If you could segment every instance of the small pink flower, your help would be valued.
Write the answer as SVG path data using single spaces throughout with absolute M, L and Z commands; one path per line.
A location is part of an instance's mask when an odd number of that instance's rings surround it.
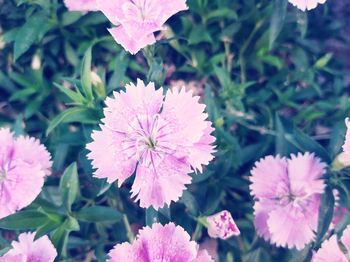
M 154 32 L 162 30 L 164 23 L 172 16 L 178 12 L 187 9 L 186 0 L 117 0 L 111 0 L 107 1 L 103 0 L 97 0 L 99 8 L 116 27 L 109 30 L 112 35 L 115 39 L 117 43 L 121 44 L 124 48 L 132 54 L 136 54 L 141 49 L 148 45 L 155 43 Z
M 157 223 L 152 225 L 152 228 L 148 227 L 144 227 L 139 233 L 136 240 L 132 244 L 126 243 L 116 245 L 110 252 L 108 262 L 118 262 L 122 261 L 135 262 L 148 262 L 150 261 L 159 262 L 213 262 L 213 260 L 205 250 L 198 251 L 199 248 L 195 241 L 190 241 L 190 237 L 187 232 L 185 232 L 183 228 L 172 223 L 167 224 L 163 226 L 162 224 Z
M 136 197 L 136 200 L 140 200 L 140 206 L 145 208 L 152 206 L 157 209 L 176 200 L 181 196 L 186 184 L 191 183 L 191 178 L 188 174 L 195 170 L 202 172 L 202 165 L 207 165 L 213 158 L 214 149 L 212 145 L 215 140 L 210 134 L 213 130 L 210 122 L 206 120 L 207 116 L 204 112 L 205 106 L 198 103 L 199 97 L 193 97 L 191 92 L 186 92 L 184 87 L 180 92 L 176 90 L 168 91 L 164 98 L 162 88 L 156 90 L 153 83 L 146 85 L 139 79 L 136 86 L 132 84 L 126 86 L 126 92 L 114 93 L 115 99 L 107 98 L 106 102 L 107 106 L 104 110 L 105 117 L 101 126 L 102 131 L 95 131 L 92 135 L 93 142 L 87 145 L 87 149 L 91 151 L 88 156 L 92 161 L 93 166 L 97 169 L 94 175 L 99 178 L 107 178 L 108 183 L 112 183 L 117 180 L 120 185 L 136 171 L 136 176 L 132 188 L 132 197 Z
M 321 178 L 325 172 L 326 165 L 320 161 L 320 159 L 309 153 L 299 154 L 296 156 L 292 154 L 290 159 L 278 157 L 268 156 L 256 163 L 251 172 L 252 175 L 250 179 L 252 183 L 250 186 L 251 192 L 255 199 L 255 224 L 258 235 L 262 236 L 265 240 L 269 240 L 279 246 L 291 248 L 295 247 L 300 250 L 314 239 L 317 228 L 318 216 L 320 201 L 320 197 L 324 192 L 324 182 Z
M 218 240 L 210 238 L 207 238 L 204 242 L 200 244 L 199 250 L 201 251 L 203 250 L 207 251 L 208 255 L 209 254 L 211 258 L 212 257 L 214 261 L 219 261 L 218 246 Z
M 323 4 L 327 1 L 325 0 L 289 0 L 290 3 L 298 8 L 303 11 L 310 10 L 316 8 L 318 4 Z
M 0 131 L 0 218 L 5 217 L 29 205 L 40 193 L 43 185 L 45 176 L 50 175 L 50 170 L 51 166 L 50 155 L 44 146 L 36 139 L 22 136 L 15 138 L 9 129 L 3 128 Z
M 348 118 L 346 118 L 345 122 L 347 129 L 345 140 L 343 147 L 343 151 L 350 154 L 350 122 Z
M 79 11 L 83 12 L 92 11 L 98 11 L 96 0 L 64 0 L 64 2 L 69 11 Z
M 215 238 L 227 239 L 233 236 L 237 236 L 241 233 L 240 232 L 231 215 L 227 210 L 225 210 L 211 216 L 207 217 L 208 227 L 208 233 L 210 237 Z
M 344 253 L 340 248 L 338 244 L 337 237 L 338 236 L 334 235 L 332 237 L 325 241 L 323 243 L 320 249 L 314 254 L 312 258 L 312 262 L 347 262 L 349 261 Z M 347 253 L 349 253 L 350 251 L 350 226 L 349 226 L 344 230 L 343 235 L 340 240 L 346 249 Z
M 13 240 L 12 245 L 13 248 L 6 253 L 3 257 L 0 257 L 0 262 L 53 262 L 57 254 L 56 250 L 47 236 L 44 236 L 34 241 L 35 233 L 21 233 L 18 238 L 18 242 Z

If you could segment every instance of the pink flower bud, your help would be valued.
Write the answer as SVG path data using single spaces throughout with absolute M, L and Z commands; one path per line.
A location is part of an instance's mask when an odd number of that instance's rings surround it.
M 241 233 L 234 221 L 230 213 L 226 210 L 224 210 L 214 215 L 210 216 L 207 218 L 208 226 L 208 233 L 210 237 L 215 238 L 227 239 L 233 236 L 237 236 Z

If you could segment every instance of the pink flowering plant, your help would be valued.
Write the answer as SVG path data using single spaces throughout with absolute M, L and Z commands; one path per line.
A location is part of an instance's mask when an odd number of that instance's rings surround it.
M 350 2 L 325 0 L 17 0 L 0 0 L 0 262 L 207 262 L 286 261 L 311 262 L 326 261 L 349 262 L 350 242 L 350 97 L 349 92 Z

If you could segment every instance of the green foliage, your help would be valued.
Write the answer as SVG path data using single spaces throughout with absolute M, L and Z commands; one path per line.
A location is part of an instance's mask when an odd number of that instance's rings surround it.
M 68 12 L 60 0 L 0 0 L 0 126 L 10 126 L 19 134 L 29 134 L 38 138 L 48 147 L 53 159 L 53 175 L 48 177 L 42 192 L 30 206 L 15 214 L 0 220 L 0 248 L 8 248 L 10 241 L 9 232 L 36 231 L 36 237 L 48 234 L 59 252 L 58 261 L 90 261 L 93 253 L 98 261 L 105 261 L 105 254 L 114 244 L 132 239 L 135 234 L 134 229 L 156 221 L 167 222 L 171 220 L 183 226 L 200 244 L 208 238 L 203 217 L 226 208 L 232 213 L 241 231 L 241 237 L 218 242 L 220 261 L 309 261 L 312 250 L 333 233 L 339 234 L 350 221 L 347 215 L 334 231 L 328 231 L 335 201 L 331 190 L 338 189 L 342 206 L 350 207 L 349 170 L 328 169 L 326 174 L 327 190 L 322 198 L 316 243 L 299 252 L 276 248 L 257 237 L 253 222 L 253 201 L 249 193 L 248 177 L 255 160 L 270 154 L 288 155 L 299 152 L 313 152 L 330 166 L 341 150 L 345 132 L 344 119 L 350 112 L 348 69 L 342 55 L 333 43 L 350 45 L 343 33 L 350 14 L 340 15 L 335 0 L 305 14 L 292 6 L 285 0 L 188 0 L 189 11 L 179 13 L 168 21 L 169 28 L 161 33 L 165 38 L 133 57 L 116 44 L 106 29 L 110 26 L 106 18 L 99 12 L 91 13 Z M 103 117 L 104 98 L 121 89 L 131 81 L 135 82 L 137 78 L 156 82 L 157 86 L 171 87 L 174 81 L 183 80 L 206 105 L 209 118 L 214 123 L 217 150 L 215 159 L 201 174 L 193 175 L 192 183 L 178 202 L 158 212 L 152 209 L 143 210 L 130 199 L 130 180 L 120 188 L 94 177 L 85 145 L 90 142 L 92 130 L 97 129 Z

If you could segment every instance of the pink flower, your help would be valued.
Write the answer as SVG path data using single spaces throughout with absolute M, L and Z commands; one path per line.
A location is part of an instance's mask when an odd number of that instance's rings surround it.
M 251 192 L 255 199 L 255 224 L 258 234 L 266 240 L 269 240 L 278 246 L 301 249 L 314 239 L 317 228 L 318 216 L 321 195 L 324 191 L 324 182 L 321 178 L 325 171 L 326 164 L 320 162 L 320 159 L 309 153 L 299 154 L 296 156 L 292 154 L 290 159 L 278 157 L 268 156 L 256 163 L 251 172 L 252 175 L 250 179 L 252 183 L 250 186 Z
M 102 131 L 95 131 L 92 135 L 93 142 L 86 146 L 91 151 L 88 156 L 92 161 L 93 166 L 97 169 L 94 175 L 99 178 L 107 178 L 108 183 L 112 183 L 117 180 L 120 185 L 136 171 L 136 176 L 132 188 L 132 196 L 140 201 L 140 207 L 148 207 L 152 206 L 157 209 L 176 200 L 181 196 L 186 184 L 191 183 L 191 178 L 188 174 L 194 169 L 202 172 L 202 165 L 207 165 L 213 158 L 214 149 L 212 144 L 216 139 L 209 134 L 213 131 L 210 121 L 206 121 L 207 115 L 203 112 L 206 106 L 198 103 L 199 97 L 193 97 L 191 92 L 186 92 L 184 88 L 180 91 L 168 91 L 164 99 L 162 87 L 156 91 L 153 83 L 146 85 L 139 79 L 137 85 L 131 84 L 126 86 L 126 92 L 114 93 L 115 99 L 107 98 L 106 102 L 107 106 L 104 111 L 105 117 L 101 126 Z
M 187 10 L 186 0 L 117 0 L 111 0 L 107 1 L 103 0 L 97 0 L 99 8 L 113 24 L 117 26 L 109 30 L 116 42 L 122 45 L 124 49 L 128 51 L 132 54 L 136 54 L 141 49 L 148 45 L 154 44 L 156 41 L 154 36 L 154 32 L 161 30 L 164 23 L 173 15 L 180 11 Z
M 210 237 L 215 238 L 227 239 L 233 236 L 237 236 L 241 233 L 240 232 L 233 219 L 230 213 L 226 210 L 225 210 L 211 216 L 207 217 L 208 227 L 208 233 Z
M 325 0 L 289 0 L 290 3 L 298 8 L 303 11 L 310 10 L 316 8 L 318 4 L 323 4 L 327 1 Z
M 98 11 L 96 0 L 64 0 L 64 2 L 69 11 L 79 11 L 83 12 L 92 11 Z
M 312 258 L 312 262 L 347 262 L 349 261 L 344 253 L 340 248 L 338 244 L 337 237 L 338 236 L 334 235 L 332 237 L 325 241 L 323 243 L 320 249 L 314 254 Z M 349 226 L 344 230 L 343 235 L 340 240 L 346 249 L 347 253 L 349 253 L 350 251 L 350 226 Z
M 209 262 L 213 261 L 212 259 L 205 250 L 198 251 L 198 246 L 194 241 L 190 241 L 190 237 L 187 232 L 185 232 L 183 228 L 172 223 L 167 224 L 163 226 L 158 223 L 152 225 L 152 228 L 144 227 L 139 233 L 136 240 L 132 244 L 126 243 L 116 245 L 113 250 L 110 251 L 109 256 L 110 257 L 109 262 L 118 262 L 122 261 L 135 262 L 161 261 L 168 262 Z
M 21 233 L 18 238 L 18 242 L 13 240 L 12 245 L 13 248 L 6 253 L 3 257 L 0 257 L 0 262 L 53 262 L 57 254 L 56 250 L 47 236 L 44 236 L 34 241 L 35 233 Z
M 347 130 L 345 140 L 343 147 L 343 151 L 350 154 L 350 122 L 348 118 L 346 118 L 345 123 L 347 127 Z
M 5 217 L 29 205 L 38 195 L 41 191 L 44 181 L 45 176 L 49 175 L 51 166 L 50 155 L 44 146 L 36 139 L 22 136 L 15 138 L 9 129 L 3 128 L 0 131 L 0 218 Z
M 204 242 L 200 244 L 199 251 L 204 250 L 212 257 L 214 261 L 219 261 L 218 246 L 218 240 L 210 238 L 207 238 Z

